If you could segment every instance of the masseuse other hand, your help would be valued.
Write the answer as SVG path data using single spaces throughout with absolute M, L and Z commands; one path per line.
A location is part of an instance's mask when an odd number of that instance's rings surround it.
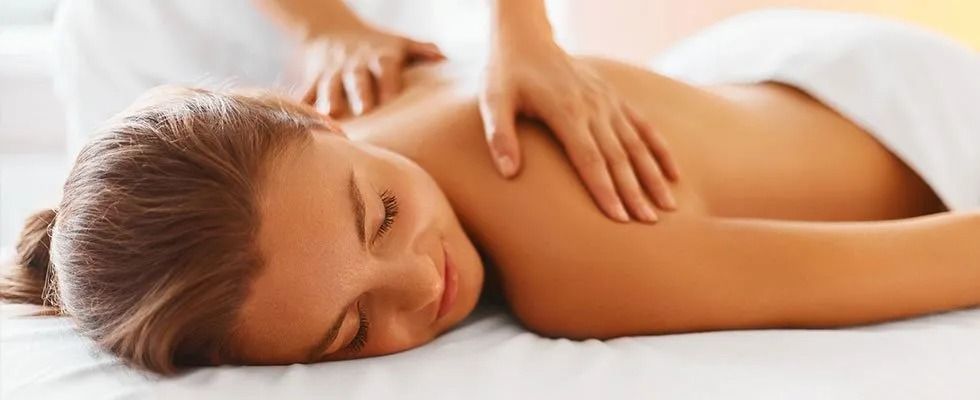
M 611 218 L 622 221 L 630 220 L 629 214 L 642 221 L 655 222 L 657 218 L 651 199 L 664 210 L 671 210 L 677 207 L 666 180 L 677 180 L 678 172 L 662 137 L 607 86 L 605 82 L 586 65 L 569 56 L 551 40 L 513 40 L 494 43 L 480 96 L 480 109 L 492 155 L 500 172 L 507 178 L 516 175 L 521 163 L 521 153 L 515 129 L 515 118 L 518 114 L 543 120 L 555 134 L 597 205 Z
M 408 38 L 378 30 L 364 24 L 356 24 L 352 27 L 348 26 L 318 33 L 306 40 L 304 82 L 300 88 L 305 102 L 312 105 L 319 111 L 336 118 L 363 114 L 393 98 L 401 89 L 401 74 L 404 67 L 416 61 L 435 61 L 445 59 L 444 55 L 435 44 L 416 41 Z

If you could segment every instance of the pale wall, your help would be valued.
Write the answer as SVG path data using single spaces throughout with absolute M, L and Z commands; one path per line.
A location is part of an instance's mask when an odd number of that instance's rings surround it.
M 890 0 L 707 0 L 689 1 L 667 0 L 625 0 L 611 1 L 589 0 L 555 0 L 547 2 L 553 13 L 561 16 L 558 29 L 564 43 L 575 51 L 612 56 L 638 62 L 644 62 L 671 43 L 707 25 L 738 12 L 765 7 L 798 7 L 873 12 L 893 16 L 926 25 L 960 39 L 980 50 L 980 0 Z

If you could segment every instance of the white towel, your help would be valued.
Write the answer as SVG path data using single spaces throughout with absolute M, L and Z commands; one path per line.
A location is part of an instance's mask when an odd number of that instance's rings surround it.
M 980 207 L 980 53 L 954 40 L 918 27 L 886 19 L 859 14 L 796 10 L 766 10 L 733 17 L 679 43 L 654 61 L 652 67 L 667 75 L 699 85 L 774 81 L 799 88 L 865 129 L 920 175 L 952 211 Z

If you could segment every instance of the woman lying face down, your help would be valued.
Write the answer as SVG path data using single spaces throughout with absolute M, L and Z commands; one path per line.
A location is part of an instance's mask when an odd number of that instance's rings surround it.
M 28 224 L 18 245 L 18 266 L 0 288 L 4 300 L 54 305 L 47 312 L 70 315 L 82 333 L 131 365 L 173 374 L 178 365 L 273 364 L 334 360 L 393 353 L 424 344 L 462 320 L 473 309 L 484 283 L 484 271 L 473 242 L 491 258 L 510 310 L 525 327 L 544 336 L 602 339 L 621 336 L 725 329 L 845 326 L 883 321 L 980 304 L 980 255 L 972 238 L 980 236 L 980 213 L 946 211 L 929 185 L 865 131 L 803 93 L 775 84 L 698 88 L 609 61 L 589 61 L 666 134 L 685 174 L 673 187 L 681 206 L 654 225 L 616 222 L 599 212 L 553 137 L 538 125 L 520 124 L 526 167 L 515 181 L 500 180 L 486 152 L 478 110 L 472 96 L 439 79 L 409 87 L 397 101 L 344 126 L 358 141 L 348 140 L 309 108 L 266 95 L 182 89 L 160 94 L 122 114 L 83 150 L 67 180 L 60 208 L 37 214 Z
M 172 374 L 176 365 L 235 363 L 257 364 L 305 362 L 391 353 L 422 345 L 459 322 L 475 307 L 484 276 L 480 259 L 434 180 L 414 163 L 390 151 L 351 141 L 311 109 L 264 94 L 221 94 L 198 89 L 161 89 L 117 118 L 81 152 L 66 182 L 61 207 L 33 215 L 17 245 L 19 270 L 2 286 L 4 299 L 48 304 L 45 313 L 71 315 L 81 332 L 131 365 Z

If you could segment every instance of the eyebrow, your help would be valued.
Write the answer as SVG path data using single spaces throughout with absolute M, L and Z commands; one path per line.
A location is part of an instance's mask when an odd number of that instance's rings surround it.
M 359 240 L 362 245 L 365 245 L 366 240 L 365 235 L 365 205 L 356 181 L 353 168 L 350 169 L 348 189 L 353 211 L 355 224 L 355 230 L 357 231 Z M 307 358 L 309 362 L 317 362 L 321 356 L 333 343 L 336 339 L 338 335 L 344 319 L 351 305 L 347 305 L 335 320 L 335 322 L 320 341 L 309 352 Z
M 365 204 L 356 181 L 353 168 L 352 167 L 349 176 L 349 181 L 348 188 L 354 216 L 355 228 L 360 242 L 363 248 L 366 242 L 365 225 Z

